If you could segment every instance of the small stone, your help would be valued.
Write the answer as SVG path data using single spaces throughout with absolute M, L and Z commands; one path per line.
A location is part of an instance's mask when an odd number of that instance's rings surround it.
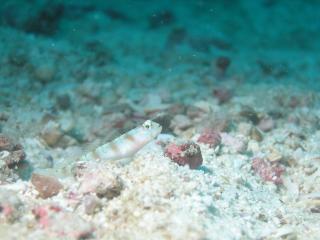
M 232 97 L 232 92 L 227 89 L 219 88 L 221 89 L 214 89 L 212 93 L 214 97 L 218 99 L 219 104 L 223 104 L 229 101 Z
M 110 200 L 114 198 L 119 196 L 124 187 L 122 179 L 118 176 L 112 173 L 112 171 L 105 166 L 101 164 L 93 163 L 81 163 L 76 165 L 76 167 L 74 170 L 75 175 L 80 183 L 79 192 L 81 194 L 95 193 L 99 198 L 106 198 Z
M 14 145 L 11 140 L 12 139 L 10 139 L 6 136 L 2 134 L 0 134 L 0 151 L 12 151 L 14 147 Z
M 149 18 L 149 26 L 151 29 L 155 29 L 160 27 L 165 26 L 172 24 L 175 20 L 175 17 L 171 11 L 167 10 L 162 10 L 153 14 Z
M 223 145 L 227 146 L 229 150 L 234 153 L 242 153 L 246 151 L 247 149 L 247 143 L 242 139 L 238 137 L 231 136 L 230 134 L 226 133 L 221 133 L 221 141 Z
M 270 154 L 268 154 L 267 158 L 271 163 L 278 162 L 283 158 L 281 154 L 276 150 L 272 150 Z
M 45 199 L 57 195 L 59 192 L 63 187 L 63 186 L 56 178 L 39 174 L 33 173 L 31 178 L 31 182 L 39 193 L 40 197 Z
M 267 117 L 263 118 L 259 121 L 258 126 L 259 129 L 265 132 L 267 132 L 271 130 L 275 127 L 275 123 L 273 119 L 270 117 Z
M 188 106 L 187 111 L 186 113 L 188 117 L 192 119 L 196 119 L 203 118 L 206 114 L 207 112 L 201 108 L 197 106 L 191 105 L 192 106 Z
M 318 169 L 318 167 L 312 165 L 308 165 L 310 166 L 304 167 L 304 169 L 303 169 L 305 174 L 309 176 L 315 173 Z
M 34 72 L 34 77 L 39 81 L 42 83 L 48 83 L 53 80 L 55 73 L 55 69 L 53 65 L 46 64 L 42 64 L 44 65 L 36 66 Z
M 240 112 L 239 115 L 249 120 L 254 124 L 260 123 L 259 122 L 260 119 L 258 113 L 252 108 L 248 106 L 244 106 Z
M 5 220 L 11 223 L 17 220 L 21 216 L 22 210 L 23 205 L 21 201 L 18 197 L 16 192 L 9 190 L 0 189 L 0 220 L 3 215 L 5 219 Z
M 65 210 L 59 206 L 51 205 L 43 205 L 37 207 L 32 210 L 32 212 L 36 220 L 40 227 L 50 234 L 51 238 L 56 239 L 78 239 L 76 240 L 85 239 L 91 239 L 93 231 L 94 231 L 93 226 L 76 214 Z
M 238 132 L 243 135 L 245 136 L 249 136 L 251 131 L 252 131 L 252 125 L 250 123 L 244 122 L 240 122 L 237 128 Z
M 5 157 L 4 157 L 1 159 L 5 161 L 5 162 L 8 167 L 12 167 L 14 166 L 25 159 L 26 155 L 24 151 L 22 150 L 17 150 L 15 151 L 14 151 L 10 153 Z
M 204 118 L 202 121 L 197 124 L 197 130 L 198 132 L 202 132 L 206 130 L 207 129 L 211 129 L 218 132 L 224 132 L 228 130 L 230 123 L 229 119 L 227 117 L 223 116 L 215 116 L 209 115 L 209 116 Z
M 120 178 L 119 179 L 118 177 L 114 179 L 114 181 L 106 183 L 102 183 L 102 181 L 96 188 L 96 195 L 100 198 L 106 198 L 110 200 L 120 195 L 123 188 L 123 184 Z
M 201 165 L 203 161 L 202 155 L 201 152 L 199 145 L 196 144 L 192 142 L 188 142 L 188 143 L 179 144 L 171 143 L 166 147 L 165 151 L 165 155 L 171 159 L 173 161 L 179 165 L 183 166 L 185 165 L 189 165 L 190 169 L 195 169 Z
M 55 147 L 58 142 L 63 135 L 62 130 L 61 132 L 60 126 L 59 124 L 53 121 L 49 121 L 45 126 L 41 132 L 41 136 L 46 143 L 51 147 Z
M 221 142 L 221 138 L 220 134 L 216 131 L 212 130 L 206 130 L 200 135 L 197 141 L 197 142 L 209 145 L 210 148 L 216 148 Z
M 257 174 L 265 181 L 273 182 L 273 183 L 278 185 L 283 183 L 283 181 L 281 178 L 282 173 L 284 172 L 284 168 L 278 165 L 271 165 L 270 162 L 269 162 L 262 158 L 256 157 L 252 159 L 252 167 L 255 173 Z
M 69 109 L 71 105 L 71 103 L 70 96 L 68 94 L 64 94 L 59 96 L 58 96 L 56 100 L 57 105 L 60 109 L 65 110 Z
M 260 152 L 260 147 L 258 142 L 254 141 L 249 141 L 248 144 L 247 149 L 249 152 L 256 153 Z
M 258 128 L 254 127 L 251 129 L 250 137 L 252 138 L 252 139 L 257 141 L 258 142 L 262 141 L 263 140 L 263 136 L 261 132 Z
M 93 215 L 101 206 L 101 205 L 98 198 L 96 196 L 88 195 L 84 197 L 83 202 L 85 210 L 85 213 L 89 215 Z
M 179 114 L 180 115 L 176 115 L 172 120 L 171 123 L 171 127 L 174 128 L 178 128 L 180 130 L 185 130 L 190 127 L 192 126 L 192 122 L 187 116 Z
M 9 114 L 5 112 L 0 112 L 0 122 L 3 121 L 4 122 L 8 121 L 9 117 Z

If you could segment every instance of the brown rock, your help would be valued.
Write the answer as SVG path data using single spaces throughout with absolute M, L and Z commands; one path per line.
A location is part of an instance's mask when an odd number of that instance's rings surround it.
M 123 184 L 121 179 L 117 177 L 114 180 L 108 183 L 100 183 L 96 188 L 96 193 L 97 197 L 102 198 L 112 199 L 119 196 L 120 195 L 123 188 Z
M 11 167 L 15 165 L 21 161 L 25 159 L 26 155 L 24 151 L 22 150 L 18 150 L 14 151 L 8 154 L 8 156 L 4 157 L 3 160 L 4 160 L 6 165 L 9 167 Z
M 199 145 L 192 142 L 188 142 L 181 144 L 171 143 L 166 147 L 165 151 L 165 155 L 171 159 L 171 160 L 179 165 L 183 166 L 185 165 L 189 165 L 190 169 L 195 169 L 199 167 L 202 164 L 203 160 L 201 152 Z
M 45 199 L 57 195 L 59 192 L 63 187 L 63 186 L 56 178 L 39 174 L 33 173 L 31 178 L 31 182 L 39 193 L 40 197 Z
M 9 151 L 13 150 L 14 146 L 14 145 L 10 139 L 6 136 L 2 134 L 0 134 L 0 151 L 7 150 L 5 151 Z
M 55 147 L 63 135 L 62 130 L 61 132 L 60 126 L 59 124 L 53 121 L 49 121 L 45 126 L 41 133 L 41 136 L 46 143 L 51 147 Z
M 263 135 L 262 133 L 258 128 L 254 127 L 251 129 L 250 136 L 253 140 L 255 140 L 259 142 L 263 140 Z

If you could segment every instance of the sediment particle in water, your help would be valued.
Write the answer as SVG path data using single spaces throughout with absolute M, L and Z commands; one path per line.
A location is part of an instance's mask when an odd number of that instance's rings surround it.
M 149 26 L 151 29 L 155 29 L 160 27 L 165 26 L 172 24 L 175 20 L 175 16 L 174 15 L 171 11 L 167 10 L 162 10 L 153 14 L 149 18 Z
M 201 152 L 199 145 L 196 144 L 192 142 L 187 142 L 189 143 L 179 144 L 171 143 L 166 147 L 165 151 L 165 155 L 171 159 L 171 160 L 179 165 L 183 166 L 185 165 L 189 165 L 190 169 L 195 169 L 201 165 L 203 161 L 202 155 Z
M 63 186 L 56 178 L 39 174 L 33 173 L 31 178 L 31 182 L 35 188 L 39 193 L 39 196 L 44 199 L 49 198 L 58 194 L 59 192 L 63 187 Z

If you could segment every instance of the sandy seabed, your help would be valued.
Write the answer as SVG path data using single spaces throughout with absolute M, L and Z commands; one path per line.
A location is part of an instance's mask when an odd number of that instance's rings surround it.
M 68 5 L 48 4 L 38 0 L 30 17 L 27 2 L 11 1 L 1 7 L 0 50 L 0 239 L 258 239 L 318 239 L 320 232 L 320 142 L 319 78 L 320 60 L 315 54 L 320 48 L 313 42 L 319 35 L 309 23 L 317 19 L 316 8 L 311 5 L 286 3 L 257 6 L 249 0 L 239 3 L 227 10 L 222 2 L 206 6 L 195 4 L 185 5 L 178 1 L 172 6 L 166 2 L 154 4 L 145 9 L 142 1 L 133 5 L 114 6 L 100 3 Z M 147 119 L 152 119 L 162 125 L 163 132 L 129 159 L 117 161 L 80 161 L 85 154 L 140 125 Z M 195 144 L 200 150 L 195 160 L 178 152 L 176 159 L 167 152 L 180 147 L 182 143 Z M 306 17 L 296 17 L 297 9 L 307 13 Z M 18 17 L 13 21 L 8 9 Z M 258 17 L 249 7 L 261 12 Z M 191 161 L 196 161 L 196 167 L 191 167 Z

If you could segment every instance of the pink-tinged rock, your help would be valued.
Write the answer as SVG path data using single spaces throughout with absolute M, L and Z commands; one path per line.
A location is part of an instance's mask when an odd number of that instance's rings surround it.
M 270 117 L 266 117 L 262 119 L 261 119 L 258 124 L 258 128 L 263 131 L 266 132 L 271 130 L 275 127 L 275 123 L 273 119 Z
M 201 165 L 203 161 L 201 151 L 199 145 L 196 144 L 191 142 L 187 142 L 189 143 L 180 144 L 170 143 L 165 149 L 165 155 L 171 159 L 173 161 L 178 164 L 182 166 L 187 165 L 185 164 L 189 165 L 190 169 L 195 169 Z
M 40 228 L 45 229 L 45 231 L 49 233 L 54 239 L 83 239 L 87 238 L 91 236 L 94 230 L 92 226 L 77 215 L 71 212 L 66 211 L 57 206 L 43 205 L 45 206 L 39 206 L 33 209 L 32 212 Z
M 221 138 L 220 134 L 216 131 L 208 129 L 206 129 L 199 137 L 197 141 L 198 142 L 200 143 L 209 145 L 210 148 L 214 148 L 221 144 Z
M 222 133 L 220 134 L 221 138 L 221 143 L 229 148 L 232 152 L 239 153 L 245 152 L 247 149 L 247 143 L 243 140 L 237 137 L 231 136 L 230 134 L 226 133 Z
M 256 157 L 252 159 L 252 167 L 255 173 L 257 174 L 265 181 L 273 182 L 273 183 L 278 185 L 283 183 L 283 181 L 281 178 L 281 176 L 285 170 L 284 168 L 278 165 L 271 165 L 271 163 L 262 158 Z
M 214 97 L 218 99 L 219 104 L 222 104 L 227 102 L 232 98 L 232 94 L 229 90 L 221 88 L 220 89 L 216 89 L 212 92 Z
M 16 192 L 10 190 L 0 189 L 0 224 L 1 226 L 1 221 L 3 217 L 5 221 L 11 222 L 11 223 L 16 221 L 23 213 L 23 205 L 21 201 L 18 197 Z
M 35 188 L 39 193 L 39 196 L 44 199 L 49 198 L 58 194 L 59 192 L 63 187 L 63 186 L 56 178 L 39 174 L 33 173 L 31 178 L 31 182 Z
M 41 227 L 41 228 L 45 228 L 49 226 L 48 209 L 46 207 L 42 207 L 42 206 L 40 207 L 36 207 L 36 208 L 32 210 L 32 214 L 33 213 L 35 217 L 38 221 Z
M 24 151 L 22 150 L 15 150 L 17 151 L 13 151 L 10 153 L 5 157 L 3 159 L 6 165 L 10 168 L 14 167 L 17 164 L 25 159 L 26 155 Z
M 114 198 L 119 196 L 124 188 L 123 182 L 121 178 L 112 172 L 112 170 L 102 164 L 90 163 L 81 164 L 75 169 L 76 173 L 77 179 L 80 183 L 79 190 L 78 188 L 78 193 L 82 194 L 95 193 L 97 197 L 102 198 L 106 198 L 110 200 Z

